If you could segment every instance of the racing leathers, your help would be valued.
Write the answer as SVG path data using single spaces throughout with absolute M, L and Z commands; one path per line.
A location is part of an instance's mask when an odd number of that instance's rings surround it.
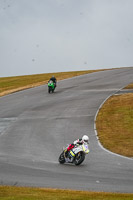
M 49 79 L 52 80 L 56 88 L 56 83 L 57 81 L 55 77 L 53 76 Z

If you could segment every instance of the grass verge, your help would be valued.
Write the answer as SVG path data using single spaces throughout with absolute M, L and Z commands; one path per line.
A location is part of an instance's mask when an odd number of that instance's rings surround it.
M 41 85 L 46 84 L 53 74 L 57 79 L 57 81 L 69 78 L 76 76 L 87 74 L 94 72 L 102 71 L 106 70 L 110 70 L 108 69 L 99 70 L 95 70 L 79 71 L 64 72 L 54 73 L 39 74 L 31 75 L 22 76 L 8 77 L 4 77 L 0 78 L 0 96 L 2 96 L 18 91 L 23 90 L 29 88 L 35 87 Z
M 0 186 L 0 199 L 3 200 L 10 200 L 8 199 L 15 200 L 57 200 L 132 200 L 133 198 L 133 194 L 125 194 L 113 193 L 95 192 L 76 191 L 67 190 L 51 189 L 36 188 L 24 187 L 6 186 Z
M 130 84 L 123 89 L 133 89 L 133 83 Z
M 115 95 L 109 98 L 102 107 L 99 112 L 96 121 L 96 129 L 97 127 L 98 134 L 100 141 L 104 147 L 115 153 L 129 157 L 133 157 L 133 93 L 128 93 L 130 94 Z

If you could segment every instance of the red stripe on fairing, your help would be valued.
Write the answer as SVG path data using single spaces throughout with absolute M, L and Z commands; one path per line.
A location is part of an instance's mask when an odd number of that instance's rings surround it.
M 74 145 L 72 144 L 71 143 L 67 149 L 69 152 L 73 147 L 74 149 Z

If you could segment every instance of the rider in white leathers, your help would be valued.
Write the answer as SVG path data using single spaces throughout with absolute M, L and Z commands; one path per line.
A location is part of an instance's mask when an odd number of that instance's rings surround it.
M 67 157 L 68 153 L 71 149 L 75 147 L 75 145 L 80 144 L 78 145 L 82 145 L 84 143 L 89 143 L 89 137 L 86 135 L 85 135 L 81 138 L 83 139 L 78 139 L 76 140 L 68 146 L 68 147 L 65 151 L 65 157 Z

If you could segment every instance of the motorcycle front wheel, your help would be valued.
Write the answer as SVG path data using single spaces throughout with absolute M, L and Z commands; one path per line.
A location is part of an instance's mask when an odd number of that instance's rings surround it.
M 52 92 L 51 91 L 50 87 L 48 87 L 48 93 Z
M 61 164 L 65 163 L 64 152 L 64 150 L 60 155 L 58 160 L 60 164 Z
M 85 158 L 85 154 L 82 152 L 78 152 L 80 153 L 77 153 L 75 157 L 74 162 L 75 165 L 79 165 L 83 162 Z

